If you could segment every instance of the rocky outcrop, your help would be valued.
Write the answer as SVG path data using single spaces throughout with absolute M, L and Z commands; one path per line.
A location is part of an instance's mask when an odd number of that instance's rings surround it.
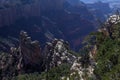
M 46 67 L 48 66 L 49 68 L 50 69 L 54 67 L 56 67 L 64 63 L 67 63 L 72 65 L 73 62 L 77 57 L 71 54 L 69 51 L 68 47 L 69 47 L 68 43 L 62 40 L 55 39 L 52 43 L 47 43 L 47 45 L 45 49 L 46 59 L 47 57 L 46 61 L 47 60 L 46 62 L 49 62 L 47 63 L 48 65 Z
M 69 65 L 70 69 L 69 68 L 69 73 L 66 73 L 70 76 L 61 76 L 61 80 L 62 78 L 63 80 L 67 77 L 69 79 L 75 76 L 74 80 L 76 78 L 85 80 L 84 76 L 86 76 L 85 73 L 86 72 L 89 77 L 93 76 L 94 67 L 93 58 L 92 56 L 95 54 L 96 50 L 96 47 L 92 53 L 91 51 L 90 59 L 89 58 L 90 62 L 91 63 L 87 63 L 90 64 L 86 67 L 83 66 L 83 64 L 82 59 L 80 55 L 76 53 L 71 51 L 70 48 L 69 44 L 68 42 L 61 39 L 55 39 L 51 42 L 47 42 L 45 48 L 42 50 L 38 41 L 32 41 L 30 37 L 28 36 L 26 32 L 22 31 L 20 33 L 19 48 L 11 47 L 10 51 L 11 50 L 10 54 L 3 54 L 5 55 L 4 57 L 2 53 L 1 55 L 0 53 L 0 70 L 2 71 L 0 77 L 1 80 L 8 79 L 4 77 L 7 77 L 11 79 L 14 76 L 16 76 L 20 74 L 28 73 L 39 72 L 39 73 L 44 72 L 48 72 L 48 71 L 64 64 L 65 64 Z M 7 72 L 8 69 L 10 73 Z
M 22 54 L 25 65 L 26 64 L 34 65 L 32 64 L 38 64 L 41 57 L 41 49 L 39 43 L 39 41 L 32 41 L 30 37 L 28 36 L 26 32 L 22 31 L 21 30 L 20 37 L 20 46 L 19 47 L 21 55 Z
M 120 18 L 119 11 L 117 14 L 113 15 L 110 16 L 107 20 L 106 24 L 118 24 L 120 22 Z
M 102 28 L 101 28 L 97 31 L 101 33 L 105 36 L 108 37 L 108 36 L 112 39 L 117 38 L 115 37 L 119 37 L 115 35 L 118 35 L 116 34 L 115 33 L 117 29 L 115 31 L 116 26 L 115 28 L 114 26 L 120 23 L 120 15 L 118 11 L 115 15 L 111 15 L 106 21 L 104 24 L 103 26 L 102 24 Z
M 12 55 L 2 52 L 0 52 L 0 80 L 7 80 L 13 76 L 14 76 L 18 75 L 16 74 L 17 72 L 17 68 L 16 67 L 17 63 L 17 59 L 16 61 L 15 59 Z
M 28 36 L 26 32 L 22 31 L 21 31 L 20 35 L 19 46 L 18 48 L 12 47 L 9 49 L 12 50 L 8 53 L 0 52 L 0 79 L 2 80 L 6 79 L 5 80 L 11 79 L 14 75 L 15 76 L 19 74 L 35 72 L 37 71 L 40 72 L 42 71 L 42 67 L 43 67 L 41 63 L 44 61 L 42 61 L 43 59 L 41 51 L 40 45 L 38 41 L 32 41 L 30 37 Z
M 30 37 L 28 36 L 26 32 L 22 31 L 21 31 L 20 35 L 19 48 L 17 48 L 11 47 L 11 54 L 16 60 L 17 64 L 16 64 L 18 72 L 19 73 L 23 73 L 23 71 L 26 72 L 31 72 L 37 70 L 40 72 L 42 68 L 40 67 L 42 67 L 41 64 L 43 62 L 42 59 L 43 59 L 39 42 L 37 41 L 32 41 Z
M 93 56 L 95 56 L 96 52 L 96 48 L 92 49 L 94 50 L 90 52 L 92 53 L 88 53 L 89 55 L 89 61 L 88 66 L 84 67 L 86 66 L 83 66 L 82 60 L 81 56 L 77 56 L 73 53 L 69 51 L 69 47 L 68 43 L 62 40 L 56 39 L 51 43 L 47 43 L 47 45 L 45 49 L 46 52 L 44 53 L 48 54 L 46 56 L 46 61 L 44 62 L 48 62 L 46 64 L 46 71 L 50 71 L 49 70 L 59 66 L 63 64 L 69 64 L 70 66 L 70 71 L 69 75 L 71 76 L 67 76 L 68 80 L 69 78 L 70 80 L 73 76 L 74 78 L 73 79 L 77 78 L 81 80 L 83 80 L 88 79 L 84 76 L 88 76 L 90 79 L 90 77 L 94 77 L 94 73 L 93 70 L 94 72 L 95 62 Z M 66 77 L 66 76 L 63 76 L 60 78 L 63 80 L 67 78 Z M 74 77 L 75 75 L 76 77 Z

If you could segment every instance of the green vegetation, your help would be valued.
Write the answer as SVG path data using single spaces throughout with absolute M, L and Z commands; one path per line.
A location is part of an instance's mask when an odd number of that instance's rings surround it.
M 62 76 L 63 78 L 65 75 L 65 77 L 69 75 L 70 71 L 70 65 L 68 64 L 61 64 L 63 65 L 53 68 L 47 72 L 42 73 L 41 75 L 43 78 L 44 79 L 49 80 L 47 79 L 52 80 L 60 80 Z
M 100 33 L 101 32 L 96 33 L 96 42 L 98 47 L 96 59 L 97 63 L 96 67 L 94 73 L 95 71 L 95 73 L 98 78 L 98 79 L 103 80 L 120 80 L 120 38 L 119 40 L 120 36 L 120 25 L 119 23 L 114 25 L 113 25 L 109 27 L 111 31 L 110 30 L 111 36 L 105 36 L 102 32 Z
M 70 69 L 70 65 L 68 64 L 61 64 L 63 65 L 53 68 L 47 72 L 44 72 L 40 74 L 38 73 L 27 74 L 19 75 L 11 80 L 41 80 L 43 79 L 48 80 L 61 80 L 61 77 L 64 76 L 68 76 L 68 75 L 70 72 L 69 73 Z

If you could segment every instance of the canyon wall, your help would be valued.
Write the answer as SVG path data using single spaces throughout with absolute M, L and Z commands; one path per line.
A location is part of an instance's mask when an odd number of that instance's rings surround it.
M 40 0 L 41 6 L 41 8 L 44 12 L 44 10 L 54 10 L 52 9 L 57 10 L 63 9 L 64 5 L 64 2 L 65 4 L 66 0 L 58 0 L 60 1 L 56 0 Z
M 0 12 L 0 27 L 7 26 L 11 25 L 12 24 L 18 19 L 22 18 L 23 17 L 27 18 L 28 17 L 36 16 L 39 17 L 40 15 L 40 2 L 37 2 L 33 4 L 28 4 L 21 6 L 16 6 L 4 9 L 1 9 Z
M 54 0 L 36 0 L 35 2 L 30 4 L 25 4 L 24 6 L 24 4 L 20 6 L 15 6 L 3 9 L 0 9 L 0 27 L 7 26 L 8 26 L 14 23 L 16 20 L 21 18 L 24 17 L 24 18 L 31 17 L 35 16 L 38 17 L 41 15 L 41 10 L 45 11 L 48 10 L 58 10 L 63 9 L 64 5 L 63 7 L 65 1 L 67 0 L 58 0 L 60 1 Z

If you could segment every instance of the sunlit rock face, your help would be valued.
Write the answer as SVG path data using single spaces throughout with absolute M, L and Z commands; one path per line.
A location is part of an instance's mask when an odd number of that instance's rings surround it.
M 120 15 L 111 15 L 108 19 L 106 23 L 116 24 L 120 22 Z
M 60 65 L 65 63 L 72 64 L 73 62 L 77 57 L 73 55 L 70 53 L 69 52 L 69 44 L 66 42 L 62 40 L 55 39 L 55 41 L 54 39 L 52 43 L 47 43 L 47 44 L 44 51 L 46 52 L 44 52 L 46 55 L 46 59 L 47 61 L 45 62 L 48 62 L 46 66 L 47 67 L 50 69 L 54 67 L 56 67 Z
M 85 76 L 85 71 L 86 73 L 86 75 L 90 76 L 88 77 L 93 77 L 94 75 L 93 71 L 94 73 L 95 62 L 93 58 L 94 51 L 90 53 L 89 54 L 89 58 L 90 56 L 89 61 L 90 59 L 88 66 L 84 67 L 82 63 L 82 58 L 80 56 L 76 56 L 75 54 L 70 52 L 70 48 L 69 47 L 68 42 L 65 41 L 60 39 L 55 39 L 51 42 L 47 42 L 47 44 L 44 50 L 44 53 L 46 57 L 45 58 L 46 66 L 45 64 L 46 71 L 47 71 L 63 64 L 69 64 L 70 66 L 70 71 L 69 76 L 61 76 L 61 78 L 62 80 L 66 79 L 66 77 L 69 79 L 74 76 L 76 75 L 76 79 L 77 78 L 81 80 L 85 80 L 87 78 L 83 77 Z

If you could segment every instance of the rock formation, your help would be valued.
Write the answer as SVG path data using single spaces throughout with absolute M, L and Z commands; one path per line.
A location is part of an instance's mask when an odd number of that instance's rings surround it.
M 20 37 L 20 41 L 19 48 L 17 48 L 11 47 L 11 54 L 16 60 L 17 69 L 19 73 L 22 73 L 23 71 L 26 72 L 31 72 L 39 69 L 40 71 L 41 69 L 38 68 L 42 67 L 41 64 L 43 62 L 42 59 L 42 55 L 41 51 L 42 53 L 39 42 L 37 41 L 32 41 L 30 37 L 28 36 L 26 32 L 22 31 L 21 30 Z
M 13 78 L 11 77 L 16 76 L 20 74 L 30 73 L 37 72 L 41 73 L 42 72 L 47 72 L 52 69 L 56 67 L 60 66 L 64 64 L 66 64 L 70 65 L 70 69 L 68 70 L 71 72 L 67 74 L 71 75 L 66 77 L 70 78 L 73 77 L 75 75 L 79 75 L 76 77 L 84 80 L 84 71 L 86 71 L 89 76 L 89 77 L 93 76 L 93 71 L 94 71 L 93 67 L 94 67 L 92 63 L 93 58 L 91 57 L 90 61 L 91 61 L 87 67 L 84 67 L 82 63 L 82 59 L 81 59 L 80 55 L 73 52 L 72 53 L 68 42 L 61 39 L 55 39 L 51 42 L 47 42 L 45 48 L 42 50 L 38 41 L 32 41 L 30 37 L 28 36 L 26 32 L 22 31 L 20 33 L 20 37 L 19 44 L 18 48 L 12 47 L 10 48 L 11 52 L 7 54 L 4 53 L 4 56 L 2 52 L 0 56 L 0 68 L 1 72 L 0 79 L 2 80 L 7 79 L 7 75 L 8 77 L 9 78 Z M 61 79 L 63 79 L 67 76 L 62 75 L 64 76 L 61 76 Z M 11 70 L 9 75 L 7 70 Z M 8 61 L 7 59 L 8 57 Z M 6 75 L 4 75 L 5 73 Z
M 48 68 L 52 68 L 60 65 L 64 63 L 72 64 L 73 62 L 76 58 L 75 56 L 70 53 L 69 52 L 68 46 L 69 48 L 68 43 L 64 42 L 66 41 L 56 39 L 51 43 L 47 43 L 47 45 L 45 49 L 45 54 L 47 54 L 46 57 L 47 55 L 47 59 L 45 60 L 49 60 L 45 62 L 48 62 L 48 65 L 46 65 L 50 67 Z
M 20 37 L 20 47 L 19 45 L 20 52 L 23 56 L 23 61 L 24 59 L 25 64 L 30 64 L 31 65 L 39 63 L 39 62 L 41 55 L 41 51 L 40 46 L 38 41 L 32 41 L 30 37 L 28 36 L 26 32 L 22 31 L 21 30 Z

